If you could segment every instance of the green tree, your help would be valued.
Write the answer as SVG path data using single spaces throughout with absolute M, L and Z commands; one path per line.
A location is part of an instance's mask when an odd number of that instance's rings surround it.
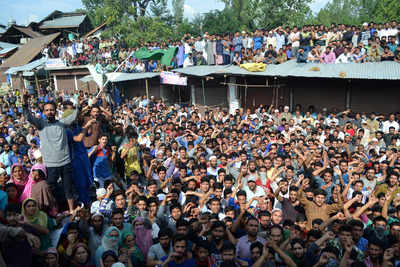
M 172 4 L 173 16 L 174 14 L 176 24 L 178 24 L 182 22 L 183 21 L 184 11 L 184 4 L 185 0 L 172 0 Z
M 166 18 L 171 15 L 167 7 L 167 1 L 165 0 L 161 0 L 163 1 L 159 1 L 150 3 L 149 9 L 151 14 L 155 17 Z
M 82 3 L 87 11 L 93 25 L 96 26 L 100 25 L 100 24 L 104 23 L 104 22 L 106 18 L 104 12 L 104 0 L 82 0 Z
M 383 23 L 386 22 L 396 20 L 394 21 L 399 21 L 400 19 L 400 1 L 398 0 L 379 0 L 376 6 L 375 14 L 374 19 L 377 22 Z
M 163 42 L 169 40 L 173 36 L 173 32 L 172 28 L 166 26 L 160 18 L 154 18 L 147 16 L 141 16 L 135 21 L 131 21 L 129 28 L 129 33 L 126 34 L 126 38 L 127 43 L 131 45 L 135 45 L 142 44 L 148 42 L 154 42 L 155 40 L 158 42 Z
M 259 0 L 220 0 L 225 4 L 225 8 L 222 13 L 212 14 L 210 15 L 219 15 L 224 14 L 228 16 L 231 21 L 232 25 L 239 25 L 241 26 L 235 30 L 240 30 L 240 28 L 247 29 L 254 28 L 253 20 L 255 19 L 256 7 L 255 2 Z
M 336 23 L 354 25 L 359 25 L 363 19 L 362 16 L 369 16 L 369 20 L 373 18 L 370 17 L 371 8 L 372 5 L 367 3 L 368 0 L 333 0 L 325 5 L 325 7 L 320 10 L 316 18 L 316 23 L 324 24 L 325 25 L 329 25 L 332 23 Z

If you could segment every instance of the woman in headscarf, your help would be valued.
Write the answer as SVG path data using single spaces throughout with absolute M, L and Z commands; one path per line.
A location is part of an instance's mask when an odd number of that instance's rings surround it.
M 54 220 L 48 217 L 47 214 L 39 210 L 36 200 L 29 198 L 24 200 L 22 207 L 22 215 L 24 216 L 24 220 L 21 224 L 32 227 L 38 234 L 40 241 L 41 245 L 40 250 L 45 252 L 51 245 L 51 240 L 49 235 L 51 231 L 55 228 L 55 224 Z
M 153 243 L 152 240 L 152 231 L 151 227 L 147 228 L 145 224 L 146 220 L 142 217 L 136 217 L 132 223 L 134 228 L 134 232 L 136 236 L 136 244 L 139 248 L 142 253 L 142 255 L 147 255 L 149 250 Z
M 71 256 L 76 245 L 76 244 L 81 243 L 87 243 L 86 239 L 81 236 L 79 229 L 79 223 L 77 222 L 71 222 L 66 224 L 64 229 L 62 229 L 66 231 L 61 234 L 57 248 L 60 258 L 60 263 L 63 265 L 69 260 Z
M 44 164 L 35 164 L 32 168 L 28 177 L 28 181 L 25 186 L 24 190 L 19 199 L 22 203 L 25 199 L 29 198 L 36 199 L 39 209 L 55 217 L 57 213 L 57 209 L 56 206 L 57 204 L 55 199 L 51 192 L 51 191 L 46 180 L 47 176 L 46 168 Z
M 103 253 L 110 250 L 113 252 L 117 255 L 118 255 L 119 242 L 120 238 L 120 232 L 118 228 L 114 226 L 110 226 L 112 227 L 107 228 L 102 239 L 102 245 L 96 250 L 95 259 L 95 263 L 96 267 L 101 267 L 100 263 Z
M 141 251 L 137 245 L 136 244 L 136 236 L 134 233 L 130 232 L 126 232 L 122 234 L 121 239 L 122 243 L 121 246 L 121 250 L 126 250 L 127 253 L 128 251 L 128 256 L 129 256 L 134 267 L 135 266 L 144 266 L 145 263 L 143 255 Z
M 66 267 L 92 267 L 95 265 L 90 264 L 90 253 L 88 248 L 86 244 L 82 243 L 77 243 L 74 247 L 72 251 L 72 256 L 71 254 L 70 259 L 65 266 Z
M 18 163 L 16 163 L 11 166 L 10 175 L 10 182 L 14 183 L 17 187 L 18 197 L 21 195 L 28 181 L 28 176 L 22 164 Z

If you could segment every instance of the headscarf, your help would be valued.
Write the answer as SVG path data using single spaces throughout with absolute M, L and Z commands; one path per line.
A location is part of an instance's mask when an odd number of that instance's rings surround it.
M 144 258 L 141 251 L 135 241 L 134 248 L 131 255 L 130 254 L 132 260 L 135 261 L 143 262 L 144 260 Z M 136 236 L 134 233 L 130 232 L 123 232 L 121 238 L 121 247 L 125 248 L 129 251 L 129 247 L 125 244 L 125 241 L 128 236 L 133 236 L 136 240 Z M 135 267 L 136 264 L 133 262 L 132 262 L 134 265 Z M 139 265 L 138 263 L 137 265 Z
M 151 229 L 147 229 L 144 224 L 145 223 L 145 219 L 142 217 L 136 217 L 133 222 L 135 235 L 136 235 L 136 243 L 143 255 L 147 255 L 149 250 L 153 243 L 152 240 L 152 231 Z M 144 223 L 140 226 L 135 226 L 136 222 L 140 222 Z
M 22 215 L 23 215 L 27 218 L 29 222 L 33 224 L 37 224 L 46 228 L 47 228 L 48 220 L 47 214 L 43 212 L 39 210 L 39 209 L 37 206 L 37 201 L 33 199 L 29 198 L 25 199 L 22 205 Z M 36 210 L 34 215 L 32 216 L 28 216 L 25 211 L 25 206 L 29 200 L 34 202 L 36 206 Z
M 22 164 L 18 163 L 16 163 L 12 165 L 10 171 L 10 175 L 11 181 L 17 185 L 21 186 L 25 186 L 26 185 L 28 181 L 28 177 L 26 172 Z M 13 171 L 15 167 L 19 167 L 22 168 L 23 172 L 23 176 L 21 180 L 21 182 L 16 180 L 14 176 L 13 175 Z
M 104 251 L 106 251 L 110 250 L 114 252 L 118 255 L 118 250 L 120 237 L 121 235 L 120 231 L 117 227 L 113 226 L 107 228 L 105 232 L 101 242 L 104 249 Z M 117 231 L 118 235 L 118 237 L 113 237 L 109 236 L 112 231 Z
M 43 172 L 45 176 L 45 178 L 47 177 L 47 173 L 46 168 L 44 164 L 35 164 L 31 169 L 28 178 L 28 180 L 25 186 L 24 190 L 21 195 L 19 199 L 20 202 L 22 202 L 26 199 L 31 197 L 32 188 L 36 181 L 35 182 L 32 176 L 33 176 L 32 174 L 34 170 L 39 170 Z

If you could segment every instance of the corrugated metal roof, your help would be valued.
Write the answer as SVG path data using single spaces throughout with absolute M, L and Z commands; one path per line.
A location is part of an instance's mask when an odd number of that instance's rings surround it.
M 249 75 L 258 76 L 296 77 L 330 78 L 364 79 L 387 80 L 400 80 L 400 64 L 396 62 L 392 61 L 360 63 L 334 64 L 302 63 L 297 63 L 294 59 L 285 63 L 277 65 L 267 65 L 265 72 L 251 72 L 237 66 L 230 65 L 226 66 L 195 66 L 173 70 L 186 75 L 199 76 L 205 76 L 213 74 Z
M 114 72 L 110 73 L 107 73 L 106 75 L 110 82 L 120 82 L 134 80 L 144 79 L 151 78 L 159 76 L 159 73 L 150 72 L 138 73 L 125 73 L 118 72 Z
M 3 54 L 5 54 L 19 47 L 19 45 L 13 44 L 12 43 L 0 42 L 0 55 Z
M 15 49 L 17 49 L 17 47 L 9 47 L 11 48 L 7 48 L 0 50 L 0 55 L 4 55 L 11 51 Z
M 12 55 L 12 56 L 8 58 L 2 66 L 3 67 L 12 67 L 21 66 L 27 64 L 31 61 L 40 53 L 44 46 L 46 46 L 54 40 L 60 33 L 54 33 L 54 34 L 32 39 L 26 44 L 20 47 L 17 52 Z
M 13 27 L 23 33 L 32 38 L 35 38 L 43 36 L 44 35 L 40 33 L 32 30 L 32 29 L 28 27 L 14 26 Z
M 94 81 L 93 76 L 91 75 L 87 75 L 79 79 L 81 81 L 85 83 L 89 82 Z
M 212 65 L 208 66 L 206 65 L 203 65 L 199 66 L 195 66 L 183 68 L 174 69 L 173 71 L 187 75 L 196 76 L 205 76 L 218 73 L 225 73 L 226 69 L 227 69 L 231 66 Z
M 44 67 L 45 64 L 47 59 L 44 57 L 40 59 L 39 59 L 25 65 L 16 67 L 9 68 L 5 73 L 8 74 L 15 74 L 22 71 L 25 72 L 30 71 L 39 67 Z
M 86 17 L 86 15 L 79 15 L 77 16 L 67 16 L 53 19 L 53 20 L 44 21 L 43 23 L 40 27 L 41 29 L 50 28 L 72 28 L 79 27 L 79 25 L 83 22 Z

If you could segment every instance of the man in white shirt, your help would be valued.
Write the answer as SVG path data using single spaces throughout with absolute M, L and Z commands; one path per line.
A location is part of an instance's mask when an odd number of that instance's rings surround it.
M 382 37 L 386 37 L 387 41 L 390 35 L 391 37 L 392 30 L 389 26 L 389 23 L 385 23 L 384 28 L 385 29 L 380 30 L 378 33 L 379 38 L 382 39 Z
M 247 199 L 249 200 L 253 198 L 254 197 L 260 197 L 265 195 L 265 193 L 263 189 L 259 186 L 256 183 L 256 177 L 250 175 L 247 181 L 247 185 L 244 186 L 243 189 L 246 193 Z M 256 206 L 258 203 L 258 201 L 254 201 L 252 206 Z
M 350 63 L 352 60 L 352 55 L 349 48 L 346 47 L 344 50 L 344 53 L 343 53 L 337 57 L 335 62 L 336 64 L 341 63 Z
M 184 68 L 189 67 L 194 65 L 192 57 L 192 55 L 190 52 L 187 57 L 185 59 L 183 65 Z
M 389 119 L 383 123 L 383 125 L 382 129 L 384 133 L 389 133 L 389 129 L 390 127 L 394 127 L 396 132 L 399 130 L 399 123 L 395 121 L 395 116 L 392 112 L 389 116 Z

